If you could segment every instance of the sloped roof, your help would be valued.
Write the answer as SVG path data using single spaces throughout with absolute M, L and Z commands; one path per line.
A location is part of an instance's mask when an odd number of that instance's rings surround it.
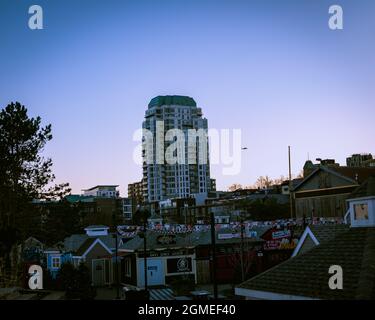
M 238 288 L 267 292 L 321 299 L 338 299 L 342 300 L 361 299 L 375 299 L 375 228 L 352 228 L 344 232 L 339 233 L 332 241 L 327 241 L 307 252 L 290 259 L 283 263 L 239 285 Z M 328 271 L 331 265 L 340 265 L 343 269 L 343 276 L 344 286 L 343 290 L 331 290 L 328 286 L 328 282 L 330 275 Z
M 84 242 L 78 249 L 76 252 L 76 255 L 81 256 L 85 253 L 90 246 L 96 241 L 96 238 L 89 238 L 84 241 Z
M 344 175 L 333 169 L 337 169 L 332 167 L 328 168 L 327 166 L 319 166 L 310 174 L 306 177 L 298 184 L 293 188 L 293 191 L 297 191 L 300 188 L 313 177 L 320 171 L 324 171 L 331 174 L 335 175 L 344 179 L 349 182 L 352 186 L 353 185 L 357 184 L 357 181 L 355 179 L 348 176 Z
M 348 181 L 348 183 L 355 184 L 360 184 L 370 177 L 375 175 L 375 168 L 359 167 L 343 167 L 339 166 L 335 167 L 334 166 L 330 167 L 321 165 L 316 168 L 313 172 L 304 179 L 296 186 L 295 185 L 294 191 L 296 191 L 315 175 L 318 172 L 322 170 L 328 173 L 333 174 L 344 179 Z
M 176 234 L 176 244 L 159 244 L 157 241 L 157 237 L 164 234 L 157 232 L 148 230 L 146 235 L 147 245 L 147 250 L 150 250 L 166 248 L 174 249 L 172 248 L 194 247 L 200 245 L 207 245 L 211 244 L 211 231 L 204 231 L 194 232 L 186 234 Z M 132 239 L 126 242 L 119 247 L 119 249 L 135 251 L 139 249 L 143 249 L 143 239 L 138 235 Z M 241 239 L 240 238 L 222 239 L 218 239 L 216 233 L 216 244 L 231 244 L 240 243 Z M 245 238 L 244 240 L 247 242 L 263 242 L 258 236 L 257 238 Z
M 30 237 L 26 239 L 23 243 L 23 247 L 26 248 L 33 247 L 37 246 L 42 247 L 44 246 L 42 242 L 37 239 L 33 237 Z
M 83 191 L 89 191 L 99 188 L 115 188 L 120 186 L 118 185 L 97 185 L 95 186 L 87 189 L 83 189 Z
M 349 197 L 349 199 L 352 199 L 366 197 L 375 196 L 375 176 L 371 176 L 356 189 L 353 192 Z
M 289 202 L 289 195 L 277 194 L 267 193 L 269 194 L 263 194 L 259 193 L 261 194 L 255 194 L 247 195 L 245 198 L 248 200 L 256 200 L 260 199 L 261 200 L 270 199 L 274 199 L 280 204 L 285 204 Z
M 343 224 L 322 224 L 320 225 L 313 225 L 309 226 L 310 229 L 319 242 L 321 244 L 327 241 L 333 240 L 337 235 L 350 229 L 349 225 Z
M 155 231 L 148 230 L 146 233 L 147 248 L 148 250 L 152 249 L 167 248 L 177 248 L 184 247 L 192 245 L 193 240 L 192 233 L 188 234 L 176 234 L 176 244 L 159 244 L 156 239 L 164 233 L 155 232 Z M 134 238 L 126 242 L 120 246 L 120 249 L 129 250 L 135 251 L 142 248 L 143 250 L 143 239 L 138 234 Z
M 64 241 L 64 251 L 66 252 L 70 252 L 75 253 L 79 251 L 80 247 L 84 245 L 86 241 L 88 244 L 88 240 L 94 240 L 99 239 L 110 249 L 115 247 L 115 241 L 116 241 L 112 234 L 109 234 L 106 236 L 90 237 L 86 235 L 88 234 L 74 234 L 69 237 L 67 237 Z
M 329 169 L 349 178 L 350 178 L 360 184 L 362 183 L 371 176 L 375 175 L 375 168 L 367 167 L 349 167 L 342 166 L 338 167 L 329 167 Z

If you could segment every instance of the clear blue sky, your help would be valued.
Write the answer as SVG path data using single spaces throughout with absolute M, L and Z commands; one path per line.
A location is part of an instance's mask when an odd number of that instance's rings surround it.
M 171 94 L 189 95 L 195 99 L 213 128 L 242 128 L 244 144 L 250 149 L 244 153 L 241 175 L 236 176 L 221 176 L 221 166 L 212 166 L 212 176 L 217 178 L 218 188 L 225 189 L 232 183 L 252 184 L 260 174 L 278 177 L 288 173 L 287 146 L 292 145 L 293 173 L 299 173 L 309 152 L 311 159 L 333 157 L 343 164 L 347 155 L 359 152 L 375 152 L 374 98 L 375 94 L 375 0 L 354 0 L 261 0 L 257 1 L 221 0 L 120 0 L 63 0 L 0 0 L 0 103 L 2 107 L 12 101 L 19 101 L 28 107 L 31 115 L 40 115 L 45 122 L 53 125 L 54 138 L 44 152 L 53 158 L 57 182 L 70 181 L 74 192 L 98 184 L 120 184 L 123 195 L 128 183 L 140 180 L 142 169 L 133 163 L 132 152 L 137 143 L 132 141 L 133 131 L 140 127 L 149 100 L 156 95 Z M 37 31 L 28 30 L 28 7 L 37 3 L 44 8 L 45 29 Z M 344 10 L 344 31 L 331 31 L 328 27 L 328 7 L 333 4 L 341 4 Z

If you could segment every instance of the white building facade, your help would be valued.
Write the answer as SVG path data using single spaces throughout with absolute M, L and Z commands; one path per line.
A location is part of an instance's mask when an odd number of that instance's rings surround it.
M 202 110 L 196 106 L 196 102 L 192 98 L 183 96 L 159 96 L 151 100 L 145 115 L 145 119 L 142 127 L 152 133 L 153 138 L 152 145 L 144 143 L 143 154 L 143 191 L 144 197 L 147 202 L 154 202 L 167 199 L 176 198 L 184 198 L 189 197 L 195 194 L 207 194 L 211 189 L 209 162 L 209 158 L 208 141 L 197 138 L 196 141 L 195 149 L 188 145 L 189 137 L 188 133 L 190 128 L 197 130 L 202 129 L 207 133 L 208 126 L 207 119 L 202 117 Z M 184 157 L 185 163 L 167 164 L 167 162 L 160 163 L 160 159 L 165 160 L 166 150 L 174 141 L 165 141 L 166 133 L 172 129 L 178 129 L 183 132 L 185 139 Z M 204 164 L 199 160 L 199 156 L 202 149 L 206 151 L 206 160 Z M 147 152 L 152 152 L 152 162 L 150 163 Z M 192 165 L 190 160 L 196 155 L 196 163 Z M 164 141 L 162 148 L 156 141 Z M 199 144 L 206 144 L 203 146 Z

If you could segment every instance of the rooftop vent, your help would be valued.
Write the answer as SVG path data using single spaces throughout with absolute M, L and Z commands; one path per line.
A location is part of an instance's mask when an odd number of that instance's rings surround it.
M 94 226 L 89 226 L 85 228 L 86 234 L 90 237 L 105 236 L 109 235 L 108 234 L 109 227 L 102 225 L 92 225 Z

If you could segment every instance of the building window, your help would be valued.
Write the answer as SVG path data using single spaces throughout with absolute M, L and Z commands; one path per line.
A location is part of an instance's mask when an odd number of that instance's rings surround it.
M 367 203 L 365 204 L 354 204 L 354 219 L 357 220 L 368 220 L 369 216 L 368 215 L 368 205 Z
M 59 269 L 61 265 L 61 258 L 59 257 L 52 257 L 52 269 Z
M 126 277 L 131 277 L 131 260 L 129 259 L 125 259 L 124 262 L 124 273 Z

